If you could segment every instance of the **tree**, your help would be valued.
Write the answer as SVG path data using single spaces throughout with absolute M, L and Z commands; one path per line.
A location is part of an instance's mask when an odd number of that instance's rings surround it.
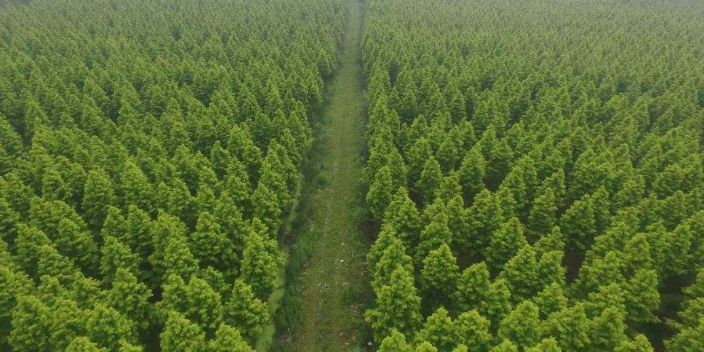
M 160 335 L 160 346 L 162 351 L 167 352 L 179 352 L 202 351 L 206 350 L 205 335 L 199 326 L 191 322 L 182 315 L 175 311 L 171 311 L 168 316 L 164 329 Z
M 467 222 L 467 210 L 464 206 L 462 198 L 458 195 L 456 195 L 448 200 L 445 210 L 448 216 L 448 227 L 452 234 L 452 248 L 456 249 L 460 252 L 468 247 L 467 239 L 471 231 Z
M 210 352 L 252 352 L 253 350 L 240 335 L 239 331 L 235 328 L 222 323 L 219 327 L 215 334 L 215 338 L 209 341 L 207 351 Z
M 660 295 L 657 289 L 658 283 L 657 275 L 654 270 L 640 269 L 635 274 L 626 284 L 625 304 L 627 313 L 626 318 L 629 323 L 640 323 L 657 322 L 658 318 L 652 313 L 660 306 Z
M 530 211 L 528 219 L 530 225 L 529 227 L 533 233 L 537 235 L 537 237 L 550 233 L 557 222 L 556 217 L 557 210 L 558 210 L 554 194 L 552 189 L 547 188 L 544 193 L 540 194 L 536 199 Z
M 72 341 L 68 347 L 66 348 L 66 352 L 105 352 L 109 350 L 105 348 L 99 348 L 97 344 L 93 343 L 88 337 L 75 337 Z
M 376 266 L 386 250 L 394 240 L 398 239 L 395 228 L 388 224 L 383 224 L 376 239 L 368 251 L 366 256 L 367 270 L 373 274 L 376 270 Z
M 588 195 L 574 202 L 570 208 L 564 213 L 560 219 L 560 228 L 565 237 L 570 240 L 568 247 L 574 252 L 580 253 L 586 251 L 590 246 L 597 232 L 596 222 L 591 201 Z
M 376 307 L 377 308 L 365 311 L 365 320 L 371 325 L 374 330 L 374 337 L 375 341 L 380 342 L 395 329 L 406 336 L 413 337 L 421 322 L 420 306 L 421 300 L 416 294 L 416 290 L 413 284 L 413 279 L 412 275 L 401 267 L 399 267 L 392 273 L 389 285 L 384 286 L 377 292 Z
M 532 298 L 539 290 L 538 266 L 536 262 L 535 252 L 530 245 L 526 245 L 504 266 L 504 270 L 499 274 L 499 278 L 504 279 L 511 294 L 512 301 L 516 303 L 522 300 Z
M 246 239 L 245 247 L 242 255 L 241 270 L 241 276 L 244 281 L 251 286 L 256 296 L 261 297 L 267 297 L 273 288 L 273 285 L 280 267 L 280 260 L 278 252 L 271 252 L 265 242 L 259 234 L 252 232 Z
M 113 281 L 116 275 L 117 269 L 124 269 L 134 274 L 138 273 L 138 258 L 132 252 L 129 247 L 120 242 L 119 240 L 111 236 L 109 236 L 104 239 L 104 244 L 101 250 L 102 254 L 101 258 L 100 271 L 105 282 L 109 283 Z
M 557 342 L 554 338 L 545 338 L 541 342 L 533 347 L 524 349 L 525 352 L 562 352 Z
M 68 258 L 62 255 L 54 248 L 48 245 L 43 245 L 38 248 L 37 254 L 39 258 L 37 265 L 37 277 L 40 278 L 45 275 L 51 276 L 57 278 L 63 285 L 68 285 L 73 281 L 74 275 L 77 271 L 73 262 Z
M 382 219 L 392 200 L 393 184 L 390 170 L 388 166 L 383 166 L 378 171 L 375 176 L 373 181 L 370 185 L 369 191 L 366 196 L 366 201 L 373 216 L 377 219 Z
M 403 267 L 407 272 L 414 272 L 412 258 L 406 254 L 405 248 L 400 240 L 394 237 L 390 241 L 390 243 L 383 252 L 382 256 L 373 268 L 372 275 L 372 288 L 375 290 L 380 290 L 384 285 L 388 285 L 392 274 L 399 266 Z
M 460 182 L 463 190 L 463 197 L 466 203 L 473 200 L 475 196 L 481 192 L 484 188 L 483 180 L 485 173 L 485 161 L 479 149 L 477 148 L 473 148 L 468 152 L 466 153 L 459 169 L 458 168 Z
M 242 280 L 238 278 L 235 282 L 229 299 L 224 307 L 224 318 L 227 323 L 238 330 L 243 335 L 245 339 L 252 340 L 262 332 L 269 319 L 269 313 L 267 305 L 259 299 L 254 297 L 251 287 Z
M 384 338 L 378 350 L 380 352 L 412 352 L 412 348 L 406 341 L 405 336 L 393 328 L 390 335 Z
M 155 272 L 157 277 L 165 277 L 166 270 L 173 270 L 177 268 L 170 267 L 166 261 L 167 248 L 171 246 L 170 252 L 171 256 L 168 260 L 181 260 L 174 255 L 186 253 L 176 253 L 182 251 L 184 246 L 187 248 L 186 241 L 186 229 L 184 224 L 176 217 L 160 211 L 157 218 L 150 227 L 150 239 L 152 250 L 148 260 Z
M 632 340 L 625 340 L 618 346 L 616 348 L 613 352 L 653 352 L 653 347 L 645 336 L 641 334 L 637 334 Z M 673 351 L 677 351 L 677 349 L 670 346 L 666 343 L 668 350 Z
M 16 237 L 17 233 L 17 227 L 21 219 L 20 214 L 15 211 L 7 201 L 7 200 L 0 195 L 0 239 L 7 241 L 14 241 Z
M 141 258 L 148 258 L 152 254 L 153 249 L 150 230 L 152 221 L 147 213 L 134 205 L 130 205 L 128 208 L 127 223 L 126 227 L 128 235 L 124 237 L 123 242 L 129 245 L 133 252 Z
M 189 238 L 189 247 L 194 256 L 202 267 L 212 266 L 216 269 L 226 272 L 232 272 L 234 264 L 238 262 L 235 246 L 223 231 L 215 216 L 207 212 L 202 212 L 198 218 L 196 226 L 196 230 Z
M 36 276 L 39 259 L 39 249 L 41 246 L 49 244 L 50 242 L 46 235 L 40 230 L 33 227 L 29 227 L 23 224 L 18 225 L 18 235 L 15 242 L 16 254 L 16 259 L 22 269 L 31 276 Z
M 97 230 L 102 226 L 106 216 L 108 207 L 115 204 L 115 195 L 113 187 L 113 182 L 106 172 L 100 168 L 95 168 L 88 173 L 83 193 L 83 198 L 81 206 L 86 215 L 85 219 L 88 225 L 93 229 Z
M 100 341 L 100 344 L 111 350 L 116 350 L 123 339 L 129 342 L 136 342 L 136 332 L 135 323 L 124 316 L 115 310 L 102 304 L 97 304 L 93 310 L 89 314 L 86 323 L 86 330 L 88 337 L 95 341 Z
M 169 214 L 177 216 L 191 230 L 195 225 L 195 220 L 197 209 L 194 199 L 187 185 L 183 180 L 176 178 L 173 182 L 166 206 Z
M 665 342 L 668 351 L 679 352 L 696 351 L 704 347 L 704 319 L 700 319 L 699 323 L 695 326 L 686 328 L 681 331 L 671 339 Z
M 541 255 L 537 265 L 539 290 L 553 283 L 556 283 L 562 286 L 565 286 L 565 276 L 566 272 L 563 264 L 563 252 L 559 251 L 550 251 Z
M 459 268 L 456 263 L 456 259 L 447 244 L 442 244 L 439 248 L 431 251 L 423 261 L 423 267 L 421 271 L 421 285 L 424 291 L 429 293 L 433 296 L 442 300 L 449 298 L 454 291 L 459 273 Z M 438 347 L 442 350 L 442 347 L 435 344 Z
M 539 342 L 541 334 L 540 329 L 539 307 L 529 301 L 523 301 L 515 307 L 516 308 L 500 322 L 498 330 L 498 337 L 505 340 L 510 340 L 519 348 L 527 348 L 534 345 Z
M 407 249 L 415 248 L 419 239 L 422 228 L 422 220 L 416 204 L 411 200 L 405 187 L 399 187 L 387 209 L 383 217 L 383 223 L 382 228 L 393 228 L 397 236 L 403 243 Z
M 251 199 L 254 209 L 253 216 L 262 221 L 267 227 L 269 231 L 269 236 L 274 237 L 278 232 L 282 222 L 281 217 L 282 211 L 277 194 L 263 183 L 260 183 L 252 194 Z
M 164 273 L 165 275 L 176 274 L 187 279 L 196 274 L 199 270 L 199 264 L 190 251 L 187 244 L 183 238 L 175 238 L 167 244 L 164 253 L 163 263 L 162 264 L 165 269 Z
M 591 330 L 590 339 L 592 350 L 601 351 L 614 351 L 616 347 L 620 345 L 626 339 L 624 317 L 623 312 L 615 307 L 608 307 L 602 311 L 601 315 L 595 318 L 592 322 L 593 326 Z
M 611 283 L 611 284 L 598 287 L 598 291 L 589 293 L 587 299 L 583 301 L 587 315 L 592 318 L 600 316 L 606 308 L 614 308 L 620 311 L 622 315 L 626 315 L 625 297 L 625 293 L 620 284 L 616 283 Z
M 468 242 L 470 244 L 469 248 L 475 251 L 483 251 L 489 245 L 490 237 L 500 226 L 504 220 L 502 217 L 502 210 L 494 195 L 489 191 L 485 189 L 477 195 L 468 211 L 467 220 L 469 226 L 471 230 Z
M 153 210 L 152 202 L 153 198 L 153 189 L 147 178 L 141 169 L 131 161 L 126 161 L 122 174 L 120 177 L 120 190 L 124 196 L 123 199 L 124 204 L 134 205 L 147 212 L 152 212 Z
M 487 319 L 483 317 L 475 310 L 471 310 L 463 313 L 458 316 L 454 323 L 458 343 L 465 344 L 470 351 L 484 352 L 488 351 L 491 346 L 492 336 L 490 332 L 491 322 Z
M 496 346 L 491 349 L 490 352 L 518 352 L 519 350 L 511 341 L 507 340 L 503 340 L 503 342 Z
M 563 351 L 589 351 L 590 341 L 589 336 L 590 322 L 587 318 L 582 303 L 576 305 L 552 314 L 543 323 L 541 327 L 542 331 L 542 336 L 550 336 L 555 338 Z
M 580 270 L 579 276 L 572 286 L 572 290 L 576 293 L 584 297 L 591 292 L 597 291 L 600 286 L 608 285 L 612 283 L 621 283 L 626 281 L 622 273 L 623 264 L 618 253 L 614 251 L 610 251 L 604 258 L 595 258 L 592 262 L 583 264 Z
M 42 179 L 42 195 L 44 199 L 49 201 L 58 200 L 68 202 L 72 198 L 73 194 L 68 184 L 63 179 L 60 173 L 52 167 L 51 169 L 46 170 Z
M 123 268 L 118 268 L 112 281 L 112 286 L 105 298 L 105 303 L 110 307 L 114 309 L 137 324 L 140 331 L 146 331 L 150 324 L 152 308 L 149 301 L 153 294 L 146 285 L 137 281 L 136 277 L 129 271 Z
M 9 343 L 12 348 L 16 350 L 29 351 L 49 351 L 51 347 L 49 343 L 49 333 L 48 328 L 40 317 L 48 314 L 49 308 L 36 297 L 29 295 L 17 297 L 17 303 L 15 308 L 12 313 L 12 330 L 9 337 Z
M 197 277 L 192 277 L 189 282 L 186 292 L 187 302 L 187 310 L 185 316 L 192 322 L 196 323 L 205 331 L 207 336 L 212 336 L 222 322 L 223 318 L 223 309 L 220 294 L 216 292 L 210 287 L 206 281 Z
M 88 231 L 83 231 L 76 223 L 69 219 L 64 218 L 59 222 L 58 229 L 58 234 L 52 240 L 59 252 L 63 255 L 75 260 L 76 264 L 82 269 L 84 273 L 95 273 L 98 268 L 98 248 L 92 235 Z
M 455 292 L 453 296 L 455 304 L 461 311 L 467 311 L 478 308 L 482 302 L 484 302 L 485 295 L 491 285 L 490 274 L 486 265 L 483 261 L 472 265 L 464 270 L 458 280 Z
M 435 158 L 431 156 L 425 163 L 419 179 L 416 185 L 418 192 L 422 195 L 423 199 L 426 204 L 431 203 L 434 199 L 440 195 L 440 188 L 443 178 L 443 174 L 440 165 Z
M 421 342 L 429 342 L 441 352 L 451 352 L 456 344 L 455 333 L 455 326 L 446 309 L 440 306 L 432 315 L 430 315 L 423 326 L 416 335 L 415 340 Z
M 503 268 L 505 263 L 515 256 L 522 248 L 528 244 L 523 233 L 523 227 L 518 218 L 514 217 L 503 223 L 500 227 L 491 237 L 489 246 L 485 252 L 487 257 L 486 262 L 494 271 L 499 271 Z
M 511 294 L 503 279 L 498 279 L 490 284 L 485 294 L 485 298 L 479 305 L 478 310 L 481 315 L 489 318 L 494 326 L 498 326 L 499 322 L 509 313 L 512 311 Z
M 551 231 L 546 234 L 542 235 L 537 241 L 533 243 L 533 247 L 536 253 L 536 255 L 541 257 L 545 253 L 553 251 L 557 251 L 563 253 L 565 249 L 565 244 L 559 227 L 555 226 Z
M 440 247 L 444 244 L 449 245 L 452 239 L 452 234 L 449 228 L 447 215 L 441 212 L 433 216 L 428 225 L 421 231 L 420 238 L 420 242 L 415 251 L 414 259 L 420 261 L 426 258 L 430 252 Z

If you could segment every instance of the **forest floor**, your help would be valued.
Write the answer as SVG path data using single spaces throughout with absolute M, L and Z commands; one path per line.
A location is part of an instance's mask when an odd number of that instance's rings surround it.
M 364 259 L 367 245 L 360 229 L 363 218 L 362 187 L 362 150 L 364 143 L 364 115 L 363 74 L 361 65 L 360 42 L 364 4 L 355 0 L 349 0 L 350 12 L 341 54 L 340 66 L 327 91 L 327 103 L 323 111 L 323 123 L 320 144 L 320 179 L 318 188 L 310 195 L 311 211 L 308 220 L 309 231 L 316 233 L 317 241 L 313 246 L 309 260 L 302 269 L 298 278 L 300 298 L 297 326 L 293 327 L 289 348 L 294 351 L 320 352 L 352 350 L 358 346 L 363 322 L 363 310 L 359 299 L 366 283 Z

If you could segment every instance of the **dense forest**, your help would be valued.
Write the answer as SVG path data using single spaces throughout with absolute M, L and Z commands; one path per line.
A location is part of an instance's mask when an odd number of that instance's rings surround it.
M 300 165 L 313 137 L 308 118 L 323 103 L 323 79 L 334 71 L 346 13 L 341 0 L 257 1 L 229 0 L 97 0 L 15 1 L 0 1 L 0 351 L 147 351 L 183 352 L 249 351 L 270 316 L 265 302 L 284 261 L 276 237 L 298 191 Z
M 367 10 L 362 47 L 369 109 L 367 127 L 368 161 L 364 175 L 368 188 L 365 201 L 379 229 L 366 259 L 376 302 L 364 313 L 380 351 L 499 351 L 641 352 L 664 349 L 671 351 L 704 351 L 704 177 L 702 145 L 704 126 L 704 5 L 701 1 L 606 0 L 494 0 L 371 0 Z
M 704 352 L 704 1 L 693 0 L 0 0 L 0 352 L 217 352 L 327 350 L 402 352 Z

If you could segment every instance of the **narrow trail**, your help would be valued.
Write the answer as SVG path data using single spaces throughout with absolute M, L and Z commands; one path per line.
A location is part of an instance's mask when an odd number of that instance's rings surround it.
M 312 195 L 313 216 L 310 220 L 312 230 L 320 233 L 320 240 L 312 257 L 300 277 L 302 299 L 300 314 L 300 326 L 296 327 L 292 343 L 295 351 L 318 352 L 328 351 L 343 352 L 357 346 L 359 338 L 359 328 L 363 320 L 363 313 L 358 300 L 358 296 L 366 282 L 364 261 L 365 245 L 359 226 L 362 212 L 362 201 L 360 196 L 362 169 L 361 151 L 363 146 L 364 113 L 363 76 L 360 58 L 360 42 L 364 4 L 356 0 L 349 0 L 350 14 L 347 25 L 341 57 L 341 66 L 329 89 L 329 103 L 324 110 L 321 160 L 324 185 Z

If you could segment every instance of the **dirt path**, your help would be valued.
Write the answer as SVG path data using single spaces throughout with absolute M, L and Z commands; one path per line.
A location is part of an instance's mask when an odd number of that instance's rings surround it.
M 325 124 L 321 138 L 323 147 L 321 155 L 322 175 L 325 181 L 323 186 L 312 195 L 313 212 L 311 229 L 319 233 L 319 241 L 309 262 L 300 277 L 301 289 L 300 326 L 295 327 L 292 344 L 293 351 L 318 352 L 326 351 L 342 352 L 355 348 L 359 340 L 359 328 L 364 321 L 357 294 L 363 290 L 365 270 L 364 264 L 365 246 L 359 227 L 362 211 L 362 206 L 360 193 L 362 170 L 361 150 L 363 146 L 364 110 L 364 98 L 362 90 L 363 75 L 360 59 L 360 42 L 362 22 L 363 4 L 355 0 L 350 0 L 350 14 L 344 40 L 340 68 L 330 87 L 328 104 L 324 111 Z

